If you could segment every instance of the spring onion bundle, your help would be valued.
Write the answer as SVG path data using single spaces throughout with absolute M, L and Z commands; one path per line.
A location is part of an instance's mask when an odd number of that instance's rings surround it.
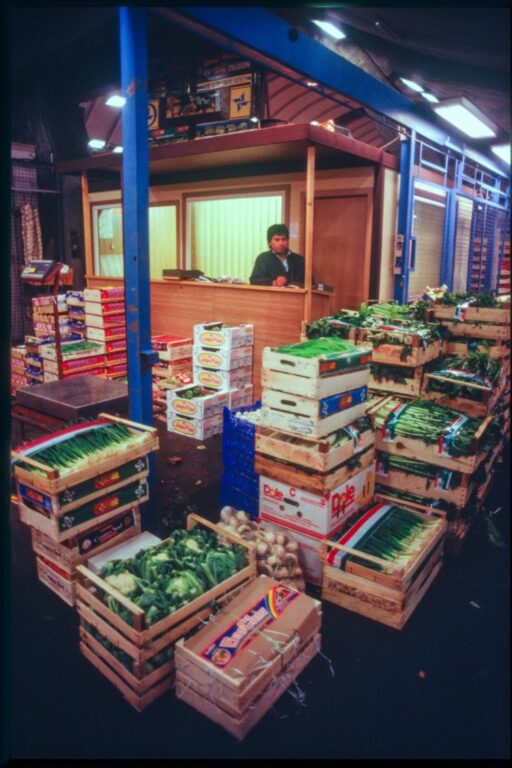
M 62 475 L 94 464 L 103 459 L 116 454 L 140 442 L 145 437 L 145 433 L 133 433 L 122 423 L 107 423 L 95 425 L 95 428 L 70 431 L 69 437 L 53 444 L 45 446 L 28 454 L 31 458 L 59 471 Z M 37 468 L 27 464 L 24 468 L 33 473 L 40 475 L 45 474 Z
M 443 360 L 441 365 L 433 372 L 438 373 L 442 372 L 443 376 L 455 375 L 461 373 L 471 374 L 475 377 L 480 377 L 481 380 L 488 380 L 491 385 L 496 385 L 500 380 L 502 373 L 502 362 L 499 360 L 492 360 L 486 352 L 471 352 L 466 356 L 454 356 Z M 482 382 L 475 379 L 477 384 Z M 465 377 L 461 375 L 461 380 Z
M 339 537 L 338 542 L 348 547 L 403 567 L 423 548 L 426 539 L 430 537 L 431 530 L 439 525 L 438 518 L 423 517 L 399 506 L 383 504 L 377 504 L 367 512 L 346 532 Z M 382 571 L 390 571 L 384 566 L 354 554 L 332 549 L 327 557 L 329 562 L 345 570 L 347 562 L 355 562 L 371 569 Z

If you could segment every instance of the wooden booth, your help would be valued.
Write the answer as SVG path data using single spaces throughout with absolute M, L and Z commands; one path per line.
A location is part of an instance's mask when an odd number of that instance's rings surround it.
M 151 279 L 151 333 L 191 336 L 193 324 L 215 321 L 231 324 L 255 323 L 253 379 L 255 397 L 259 397 L 262 348 L 299 341 L 302 321 L 309 321 L 345 308 L 355 308 L 368 299 L 386 300 L 392 297 L 392 265 L 396 215 L 398 160 L 393 155 L 325 127 L 307 123 L 267 127 L 149 147 L 150 207 L 173 201 L 177 211 L 177 268 L 188 269 L 196 266 L 187 262 L 187 200 L 203 196 L 283 189 L 285 220 L 290 229 L 290 249 L 303 254 L 306 262 L 306 286 L 310 286 L 313 275 L 315 283 L 333 287 L 331 291 L 303 288 L 276 288 L 217 282 L 198 282 L 157 277 Z M 95 205 L 121 204 L 121 157 L 112 153 L 59 164 L 59 173 L 81 173 L 82 183 L 86 280 L 88 288 L 120 284 L 123 278 L 100 274 L 95 270 L 93 213 Z

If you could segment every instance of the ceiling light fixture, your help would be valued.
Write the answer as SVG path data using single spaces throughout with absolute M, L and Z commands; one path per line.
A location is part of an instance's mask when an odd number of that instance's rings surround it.
M 492 137 L 497 135 L 497 131 L 496 126 L 465 97 L 457 97 L 444 100 L 433 106 L 433 110 L 441 117 L 449 122 L 468 136 L 475 139 Z
M 336 40 L 340 40 L 345 38 L 346 34 L 336 26 L 330 22 L 326 21 L 318 20 L 312 20 L 314 24 L 318 26 L 323 31 L 332 37 Z
M 121 146 L 115 146 L 112 151 L 114 153 L 115 153 L 119 154 L 123 152 L 123 147 Z
M 432 103 L 439 103 L 439 99 L 433 94 L 426 92 L 422 92 L 421 94 L 424 99 Z
M 103 149 L 105 146 L 106 142 L 103 140 L 96 139 L 92 139 L 88 141 L 88 146 L 93 149 Z
M 120 95 L 114 94 L 107 99 L 105 103 L 109 106 L 120 108 L 124 106 L 126 102 L 126 98 Z
M 495 145 L 491 146 L 493 153 L 497 155 L 501 159 L 510 165 L 511 161 L 511 144 L 503 144 L 501 145 Z
M 406 78 L 400 77 L 401 82 L 405 84 L 408 88 L 417 92 L 422 93 L 425 89 L 419 84 L 414 81 L 410 80 Z

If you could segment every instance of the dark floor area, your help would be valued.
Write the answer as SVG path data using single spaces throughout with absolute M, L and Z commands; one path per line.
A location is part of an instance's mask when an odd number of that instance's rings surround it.
M 207 760 L 218 758 L 235 760 L 295 758 L 310 759 L 510 759 L 510 495 L 508 454 L 498 470 L 485 507 L 456 556 L 447 557 L 440 573 L 402 631 L 392 629 L 328 603 L 323 605 L 322 655 L 316 657 L 299 677 L 298 687 L 285 693 L 241 743 L 168 692 L 139 714 L 121 695 L 78 651 L 78 614 L 38 581 L 28 527 L 19 522 L 15 505 L 11 510 L 12 591 L 9 710 L 11 738 L 9 752 L 14 760 L 184 759 Z M 160 423 L 161 444 L 153 499 L 145 527 L 163 537 L 191 510 L 217 521 L 219 510 L 219 478 L 222 471 L 220 435 L 201 443 L 167 433 Z M 181 463 L 171 464 L 167 458 L 180 455 Z M 308 592 L 318 598 L 319 590 L 308 586 Z

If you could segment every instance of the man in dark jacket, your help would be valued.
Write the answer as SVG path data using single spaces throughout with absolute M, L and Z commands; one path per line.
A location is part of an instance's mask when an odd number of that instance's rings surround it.
M 289 237 L 289 230 L 285 224 L 274 224 L 267 229 L 267 241 L 269 245 L 269 250 L 261 253 L 257 256 L 250 278 L 250 284 L 255 285 L 264 285 L 280 287 L 292 285 L 304 286 L 304 276 L 305 266 L 304 259 L 301 255 L 291 252 L 288 247 Z

